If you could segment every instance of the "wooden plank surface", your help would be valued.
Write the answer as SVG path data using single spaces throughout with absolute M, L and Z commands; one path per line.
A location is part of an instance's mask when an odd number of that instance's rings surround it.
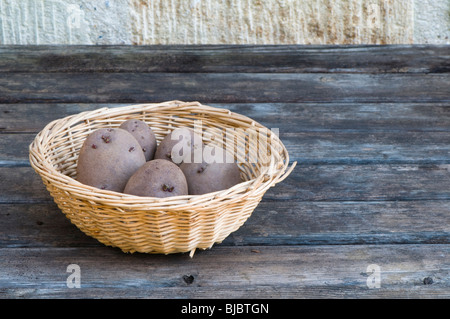
M 286 133 L 282 131 L 280 137 L 289 152 L 290 160 L 299 162 L 305 165 L 330 164 L 334 165 L 341 164 L 345 165 L 352 164 L 375 164 L 379 163 L 388 164 L 444 164 L 448 162 L 448 155 L 450 151 L 450 137 L 448 132 L 408 132 L 404 133 L 398 132 L 389 133 L 351 132 L 316 132 Z M 35 137 L 35 132 L 25 134 L 17 134 L 3 135 L 4 138 L 0 138 L 0 166 L 28 166 L 28 147 Z M 15 148 L 10 147 L 15 144 Z
M 449 84 L 448 76 L 444 74 L 366 74 L 272 73 L 11 73 L 5 74 L 0 73 L 0 103 L 140 103 L 173 100 L 191 101 L 198 100 L 204 103 L 287 102 L 349 102 L 354 103 L 373 102 L 450 102 L 448 90 Z
M 417 166 L 379 166 L 380 174 L 372 165 L 352 166 L 341 176 L 335 174 L 336 167 L 342 170 L 341 166 L 327 165 L 314 166 L 296 171 L 285 182 L 269 190 L 252 216 L 242 228 L 224 241 L 225 245 L 263 245 L 354 244 L 369 243 L 373 244 L 394 243 L 450 243 L 450 230 L 448 222 L 448 211 L 450 194 L 448 165 L 441 169 Z M 0 207 L 6 218 L 2 226 L 5 230 L 5 235 L 0 240 L 6 246 L 56 246 L 67 245 L 67 240 L 78 238 L 73 245 L 92 245 L 92 241 L 81 233 L 65 219 L 50 197 L 40 179 L 29 167 L 0 168 L 0 177 L 5 181 L 0 188 Z M 435 183 L 441 179 L 446 183 Z M 14 237 L 8 234 L 13 230 Z M 26 184 L 26 191 L 22 190 Z M 13 202 L 16 206 L 10 207 Z M 291 190 L 292 185 L 297 185 Z
M 263 200 L 243 226 L 224 240 L 219 246 L 244 246 L 313 245 L 404 244 L 450 244 L 448 217 L 448 200 L 431 201 L 369 201 L 309 202 L 287 201 L 282 203 Z M 79 247 L 104 246 L 96 240 L 85 235 L 68 220 L 54 203 L 17 203 L 13 205 L 0 203 L 3 230 L 0 234 L 0 246 L 4 248 L 30 247 L 34 248 L 45 247 Z
M 385 165 L 318 165 L 300 166 L 292 172 L 290 176 L 274 187 L 269 189 L 263 197 L 268 201 L 284 201 L 288 200 L 303 201 L 336 201 L 417 200 L 450 200 L 450 164 L 432 165 L 393 165 L 387 164 Z M 0 167 L 0 177 L 3 182 L 0 186 L 0 203 L 15 202 L 27 203 L 36 202 L 46 202 L 51 199 L 40 178 L 31 167 Z
M 280 133 L 321 132 L 386 132 L 422 132 L 426 131 L 443 132 L 449 132 L 450 110 L 450 103 L 420 103 L 412 102 L 410 103 L 209 103 L 208 105 L 227 109 L 248 116 L 269 128 L 280 128 Z M 107 107 L 113 108 L 121 106 L 130 105 L 130 103 L 89 103 L 32 103 L 20 104 L 0 104 L 0 133 L 37 133 L 47 124 L 56 119 L 86 111 Z
M 449 72 L 449 63 L 450 51 L 448 46 L 404 45 L 393 46 L 365 45 L 350 46 L 270 45 L 259 46 L 255 45 L 209 45 L 185 46 L 181 45 L 169 46 L 49 46 L 37 45 L 35 46 L 5 46 L 0 48 L 0 72 L 15 72 L 34 73 L 46 72 L 58 73 L 75 72 L 116 73 L 120 72 L 145 73 L 151 72 L 226 73 L 244 72 L 249 73 L 257 72 L 296 73 L 436 73 Z
M 0 266 L 3 270 L 0 279 L 0 296 L 7 298 L 25 298 L 29 297 L 48 298 L 60 297 L 67 298 L 200 298 L 351 298 L 449 298 L 450 263 L 448 258 L 450 245 L 426 245 L 426 250 L 420 245 L 395 245 L 291 246 L 217 247 L 213 250 L 199 251 L 191 260 L 187 254 L 165 255 L 125 254 L 117 250 L 105 247 L 73 248 L 0 248 Z M 69 274 L 66 267 L 75 263 L 80 267 L 80 288 L 67 288 Z M 374 264 L 380 266 L 380 288 L 368 288 L 367 281 L 371 274 L 367 267 Z
M 284 46 L 62 47 L 4 47 L 0 48 L 0 248 L 0 298 L 99 298 L 360 298 L 448 298 L 450 289 L 450 133 L 449 46 Z M 225 108 L 248 116 L 270 128 L 278 128 L 292 160 L 300 163 L 287 179 L 268 191 L 252 215 L 242 227 L 210 250 L 196 252 L 192 260 L 187 254 L 161 255 L 124 254 L 116 248 L 106 247 L 78 230 L 59 210 L 28 162 L 28 147 L 37 132 L 52 120 L 83 111 L 142 102 L 157 102 L 173 99 L 198 100 L 202 103 Z M 78 264 L 81 269 L 81 289 L 69 289 L 66 284 L 68 264 Z M 367 284 L 370 264 L 381 266 L 381 288 L 371 289 Z
M 213 106 L 226 108 L 250 117 L 269 128 L 278 128 L 281 138 L 289 152 L 291 160 L 307 165 L 326 164 L 443 164 L 448 163 L 450 140 L 449 130 L 450 112 L 449 104 L 441 103 L 382 103 L 346 104 L 274 103 L 246 104 L 210 104 Z M 0 104 L 0 134 L 7 134 L 0 138 L 0 164 L 4 166 L 28 166 L 28 146 L 36 135 L 48 122 L 73 114 L 98 108 L 122 106 L 127 104 L 76 104 Z

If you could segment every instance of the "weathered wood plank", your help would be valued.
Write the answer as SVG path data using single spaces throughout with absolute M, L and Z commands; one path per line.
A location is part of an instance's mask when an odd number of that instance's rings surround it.
M 280 137 L 288 151 L 291 161 L 296 161 L 302 165 L 318 165 L 337 164 L 348 165 L 355 164 L 359 165 L 374 164 L 450 164 L 450 134 L 446 132 L 395 132 L 383 133 L 377 132 L 373 133 L 349 132 L 324 132 L 285 133 L 285 126 L 280 126 Z M 33 140 L 36 134 L 0 134 L 0 166 L 29 166 L 28 153 L 28 146 Z
M 0 295 L 4 298 L 51 298 L 56 296 L 60 298 L 174 298 L 271 298 L 353 298 L 357 297 L 386 298 L 448 298 L 450 289 L 450 245 L 354 245 L 332 246 L 229 247 L 217 246 L 209 250 L 197 252 L 191 260 L 187 254 L 163 255 L 124 254 L 118 250 L 105 247 L 75 248 L 42 248 L 0 249 Z M 67 288 L 67 281 L 71 272 L 67 272 L 67 267 L 72 264 L 80 266 L 80 288 Z M 375 277 L 368 265 L 379 265 L 379 289 L 366 283 Z
M 54 120 L 62 118 L 82 112 L 98 109 L 104 107 L 112 107 L 128 105 L 129 104 L 83 104 L 79 103 L 59 104 L 35 103 L 37 104 L 0 104 L 0 133 L 37 133 L 45 127 L 49 123 Z
M 417 73 L 450 72 L 448 46 L 429 45 L 355 46 L 340 46 L 268 45 L 262 46 L 248 45 L 244 46 L 234 45 L 223 46 L 219 45 L 185 46 L 187 45 L 167 46 L 57 46 L 4 46 L 0 48 L 0 72 L 131 72 L 135 73 L 150 72 L 271 72 L 298 73 L 312 72 L 385 73 Z
M 0 134 L 0 167 L 11 167 L 30 166 L 29 159 L 29 146 L 35 138 L 35 134 Z
M 285 133 L 286 127 L 280 126 L 280 137 L 289 152 L 290 159 L 304 165 L 340 164 L 345 165 L 356 164 L 360 165 L 365 164 L 450 164 L 450 134 L 446 132 L 390 132 L 386 133 L 378 132 L 342 132 L 338 130 L 333 132 L 319 132 Z
M 269 104 L 220 104 L 215 106 L 226 107 L 233 111 L 247 115 L 270 128 L 278 128 L 282 139 L 288 150 L 292 160 L 305 164 L 402 164 L 414 163 L 431 164 L 444 164 L 449 162 L 449 151 L 450 107 L 446 104 L 361 104 L 357 105 L 341 104 Z M 114 107 L 118 104 L 20 104 L 16 105 L 0 104 L 0 143 L 0 166 L 28 166 L 28 147 L 37 132 L 52 120 L 72 114 L 105 106 Z
M 428 244 L 435 243 L 450 244 L 450 203 L 446 201 L 387 201 L 373 202 L 369 201 L 347 202 L 301 202 L 289 201 L 271 202 L 263 200 L 243 226 L 237 231 L 231 234 L 222 244 L 227 245 L 316 245 L 321 244 L 330 245 L 365 244 L 412 244 L 417 243 Z
M 269 128 L 282 128 L 281 133 L 291 133 L 315 131 L 326 132 L 344 131 L 355 132 L 432 131 L 448 132 L 450 128 L 450 103 L 237 103 L 212 103 L 211 106 L 223 108 L 245 115 L 264 125 Z M 98 108 L 124 106 L 130 104 L 92 104 L 76 103 L 64 104 L 42 103 L 36 104 L 30 103 L 28 104 L 0 104 L 0 132 L 15 133 L 37 133 L 47 124 L 54 120 L 85 111 L 94 110 Z
M 450 230 L 449 226 L 450 180 L 450 133 L 449 51 L 447 46 L 345 47 L 244 47 L 232 46 L 178 47 L 53 47 L 0 47 L 0 103 L 0 145 L 0 298 L 52 298 L 57 297 L 204 298 L 294 298 L 325 297 L 450 298 Z M 249 116 L 271 128 L 279 128 L 281 137 L 298 166 L 284 182 L 269 190 L 249 220 L 221 243 L 206 251 L 198 251 L 192 260 L 187 254 L 164 256 L 124 254 L 115 248 L 107 247 L 86 236 L 67 220 L 55 205 L 38 176 L 28 164 L 28 146 L 35 134 L 53 119 L 108 105 L 115 106 L 137 102 L 158 102 L 171 99 L 197 100 L 205 104 L 218 105 Z M 81 289 L 69 289 L 66 284 L 68 264 L 81 266 Z M 380 265 L 382 288 L 368 289 L 369 264 Z
M 54 203 L 46 204 L 8 204 L 0 205 L 0 215 L 3 220 L 0 233 L 0 247 L 4 248 L 37 247 L 54 247 L 103 246 L 98 241 L 84 234 L 70 222 Z
M 0 203 L 13 205 L 20 203 L 50 203 L 54 201 L 47 191 L 39 175 L 30 167 L 12 167 L 0 167 Z
M 344 131 L 355 132 L 432 131 L 448 131 L 450 127 L 450 103 L 416 103 L 411 103 L 251 103 L 229 104 L 210 104 L 214 106 L 226 108 L 234 112 L 241 113 L 270 128 L 284 128 L 280 132 L 292 133 L 313 131 L 328 132 Z
M 409 201 L 399 202 L 395 201 L 377 202 L 269 202 L 263 200 L 243 226 L 224 240 L 221 246 L 237 246 L 260 245 L 266 246 L 289 245 L 338 245 L 361 244 L 450 244 L 449 201 Z M 0 215 L 2 219 L 0 226 L 0 247 L 5 248 L 34 247 L 81 247 L 102 246 L 104 245 L 84 234 L 70 222 L 54 203 L 47 204 L 0 204 Z
M 382 102 L 450 102 L 450 94 L 448 90 L 450 83 L 450 77 L 446 74 L 310 74 L 224 73 L 84 73 L 2 73 L 0 77 L 0 103 L 120 103 L 157 102 L 169 100 L 198 100 L 204 103 L 285 102 L 345 102 L 349 103 Z
M 292 174 L 281 183 L 268 190 L 265 195 L 266 200 L 335 201 L 358 201 L 362 200 L 369 201 L 387 200 L 391 201 L 400 200 L 431 200 L 450 199 L 450 164 L 434 165 L 411 165 L 318 165 L 306 166 L 298 165 Z
M 412 164 L 398 165 L 390 164 L 382 165 L 377 165 L 298 165 L 288 178 L 266 192 L 264 199 L 268 201 L 282 201 L 286 200 L 301 201 L 363 201 L 444 200 L 450 199 L 450 164 L 430 165 Z M 0 167 L 0 203 L 22 203 L 48 202 L 52 199 L 47 192 L 40 178 L 31 167 Z

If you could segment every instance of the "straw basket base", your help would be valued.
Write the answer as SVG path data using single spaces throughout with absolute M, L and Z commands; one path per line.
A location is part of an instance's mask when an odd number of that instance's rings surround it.
M 189 252 L 192 257 L 196 249 L 208 250 L 215 244 L 219 244 L 231 234 L 239 229 L 251 215 L 259 202 L 254 202 L 252 206 L 244 203 L 247 207 L 231 211 L 214 212 L 215 217 L 205 216 L 191 212 L 187 212 L 188 217 L 183 218 L 181 213 L 178 218 L 174 218 L 170 212 L 158 213 L 159 218 L 155 217 L 153 212 L 138 212 L 143 216 L 143 220 L 153 221 L 146 225 L 142 222 L 121 220 L 120 231 L 116 220 L 112 220 L 108 215 L 102 217 L 102 207 L 93 206 L 82 210 L 75 210 L 64 202 L 55 198 L 55 202 L 68 219 L 85 234 L 96 239 L 106 246 L 119 247 L 124 253 L 138 253 L 161 254 L 182 253 Z M 180 220 L 185 222 L 186 227 L 183 231 L 183 235 L 178 238 L 172 235 L 179 233 Z M 158 231 L 154 231 L 157 218 L 160 220 L 157 224 Z M 49 191 L 54 196 L 55 192 Z M 168 216 L 163 220 L 164 215 Z M 143 233 L 144 229 L 148 231 Z

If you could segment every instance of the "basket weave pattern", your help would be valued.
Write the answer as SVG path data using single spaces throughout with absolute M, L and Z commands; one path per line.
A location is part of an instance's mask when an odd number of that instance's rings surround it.
M 30 164 L 40 176 L 55 202 L 70 221 L 86 234 L 109 246 L 119 247 L 124 252 L 162 253 L 191 252 L 191 256 L 196 249 L 208 249 L 215 243 L 220 243 L 231 233 L 237 230 L 248 218 L 261 200 L 267 189 L 286 178 L 295 166 L 295 162 L 288 170 L 289 158 L 287 150 L 276 135 L 272 133 L 267 143 L 268 154 L 261 155 L 253 145 L 248 143 L 249 136 L 244 133 L 245 128 L 267 129 L 249 118 L 225 109 L 211 107 L 195 102 L 170 101 L 165 103 L 144 104 L 113 108 L 103 108 L 92 111 L 84 112 L 51 122 L 36 136 L 30 147 Z M 155 133 L 158 143 L 176 127 L 192 127 L 201 119 L 203 130 L 202 138 L 205 143 L 212 143 L 225 147 L 224 130 L 228 128 L 237 129 L 233 140 L 243 182 L 226 190 L 202 195 L 191 195 L 163 198 L 141 197 L 99 189 L 82 184 L 76 180 L 76 169 L 78 154 L 86 137 L 96 129 L 103 127 L 117 127 L 124 121 L 131 118 L 145 121 Z M 244 160 L 253 156 L 261 159 L 260 163 L 249 163 Z

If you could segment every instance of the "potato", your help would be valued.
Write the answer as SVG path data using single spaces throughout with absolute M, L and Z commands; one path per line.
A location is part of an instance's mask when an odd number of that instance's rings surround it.
M 134 136 L 141 146 L 143 152 L 147 161 L 152 160 L 156 151 L 157 143 L 155 135 L 152 129 L 143 121 L 135 119 L 132 119 L 124 121 L 124 122 L 118 127 L 125 130 L 129 132 Z
M 192 162 L 192 163 L 183 162 L 180 167 L 186 178 L 188 185 L 189 195 L 199 195 L 222 190 L 229 188 L 241 182 L 240 170 L 235 162 L 226 162 L 225 150 L 222 150 L 224 158 L 222 161 L 214 160 L 215 161 L 209 160 L 204 156 L 203 161 L 199 163 Z
M 125 187 L 124 193 L 138 196 L 157 197 L 161 198 L 166 197 L 185 195 L 188 195 L 188 187 L 186 179 L 180 168 L 175 164 L 170 161 L 162 159 L 156 159 L 147 162 L 132 175 Z
M 174 130 L 163 139 L 157 148 L 154 158 L 157 159 L 163 159 L 171 161 L 176 164 L 180 165 L 184 157 L 188 154 L 193 150 L 196 149 L 202 145 L 201 138 L 198 134 L 194 134 L 194 130 L 187 128 L 178 128 Z
M 136 170 L 146 162 L 145 157 L 140 145 L 130 132 L 118 128 L 102 128 L 96 130 L 89 135 L 84 142 L 79 154 L 77 166 L 77 180 L 84 184 L 111 191 L 122 192 L 128 180 Z

